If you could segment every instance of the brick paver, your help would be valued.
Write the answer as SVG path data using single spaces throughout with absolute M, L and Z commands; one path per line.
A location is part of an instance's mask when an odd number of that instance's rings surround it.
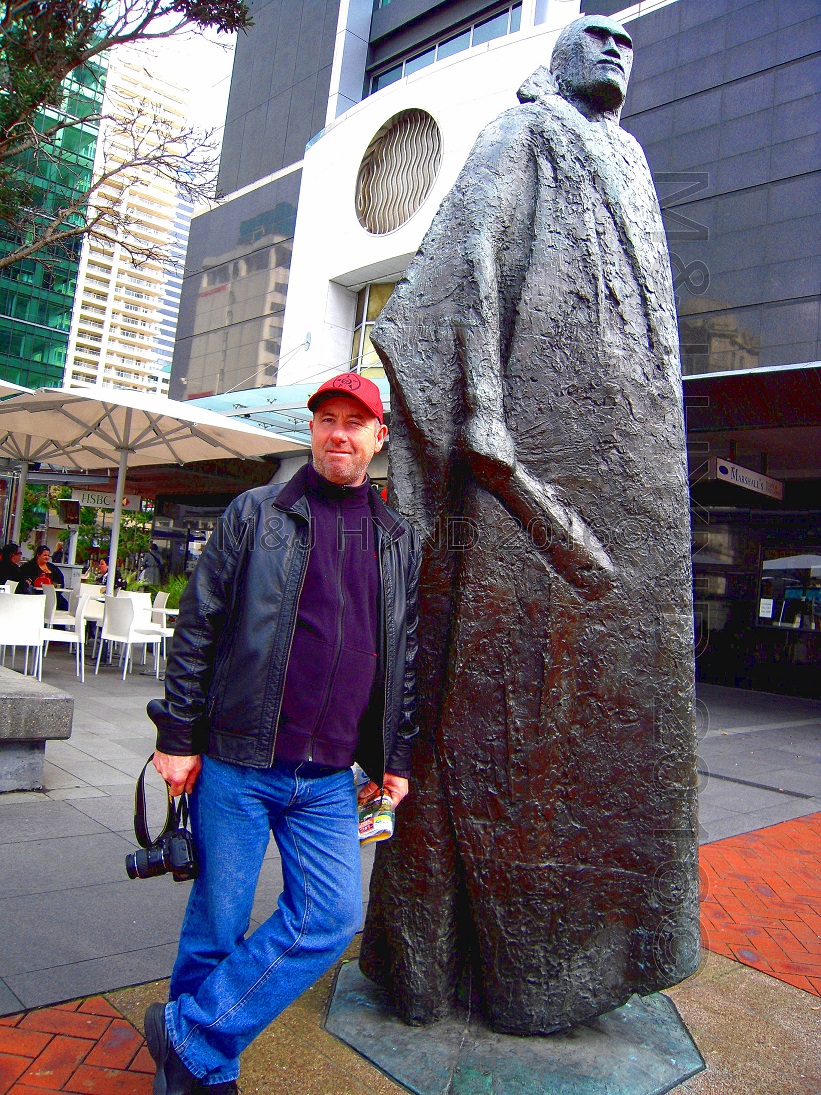
M 821 997 L 821 812 L 812 815 L 706 845 L 700 849 L 702 885 L 701 923 L 703 943 L 705 947 Z
M 0 1095 L 46 1095 L 57 1091 L 85 1095 L 151 1095 L 154 1067 L 141 1035 L 101 996 L 5 1017 L 0 1022 Z

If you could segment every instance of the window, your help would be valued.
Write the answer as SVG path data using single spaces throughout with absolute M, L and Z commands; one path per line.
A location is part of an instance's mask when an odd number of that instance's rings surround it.
M 470 47 L 471 41 L 471 33 L 469 29 L 437 45 L 437 61 L 449 57 Z
M 404 63 L 404 75 L 409 75 L 433 63 L 436 59 L 436 47 L 432 47 L 424 53 L 420 54 Z
M 800 544 L 780 550 L 765 548 L 761 572 L 757 619 L 757 626 L 807 631 L 821 631 L 821 546 Z
M 403 66 L 401 64 L 384 72 L 373 78 L 372 87 L 372 91 L 377 91 L 399 80 L 403 74 Z
M 384 375 L 381 362 L 371 343 L 370 334 L 375 322 L 393 290 L 395 283 L 372 283 L 364 287 L 357 295 L 356 318 L 350 366 L 351 370 L 373 377 Z
M 424 52 L 416 54 L 371 77 L 370 93 L 374 93 L 423 68 L 470 48 L 519 31 L 521 26 L 522 3 L 517 3 L 508 7 L 429 46 Z M 384 6 L 384 0 L 378 6 Z
M 508 34 L 509 16 L 509 11 L 505 11 L 473 26 L 472 45 L 482 44 Z

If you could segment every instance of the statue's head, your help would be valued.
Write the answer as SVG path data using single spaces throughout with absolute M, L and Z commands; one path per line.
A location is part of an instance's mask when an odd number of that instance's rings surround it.
M 602 16 L 585 16 L 571 22 L 560 34 L 553 49 L 550 68 L 563 97 L 585 104 L 596 113 L 618 114 L 624 101 L 633 60 L 632 39 L 622 26 L 613 20 Z

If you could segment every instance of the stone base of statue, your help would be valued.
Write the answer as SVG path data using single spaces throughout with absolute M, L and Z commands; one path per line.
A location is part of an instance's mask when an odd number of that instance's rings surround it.
M 495 1033 L 466 1008 L 455 1010 L 450 1017 L 425 1027 L 407 1025 L 394 1014 L 385 992 L 363 976 L 355 961 L 343 964 L 338 974 L 325 1023 L 326 1029 L 368 1059 L 382 1071 L 416 1095 L 570 1095 L 663 1095 L 707 1067 L 671 1000 L 659 993 L 645 998 L 635 997 L 618 1009 L 560 1033 L 543 1036 L 519 1037 Z

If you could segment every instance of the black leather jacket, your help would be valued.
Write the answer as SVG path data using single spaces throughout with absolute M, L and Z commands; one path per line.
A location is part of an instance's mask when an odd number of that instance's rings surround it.
M 310 551 L 310 513 L 305 493 L 306 469 L 301 469 L 286 485 L 252 489 L 230 504 L 207 544 L 183 594 L 166 672 L 164 700 L 151 700 L 147 712 L 158 727 L 157 749 L 172 755 L 208 754 L 236 764 L 264 768 L 273 764 L 276 734 L 299 597 Z M 385 769 L 400 774 L 409 770 L 411 746 L 416 733 L 414 661 L 417 647 L 418 591 L 421 552 L 416 531 L 374 492 L 372 496 L 377 549 L 380 563 L 379 648 L 381 652 L 372 699 L 360 726 L 357 761 L 373 780 L 381 783 Z

